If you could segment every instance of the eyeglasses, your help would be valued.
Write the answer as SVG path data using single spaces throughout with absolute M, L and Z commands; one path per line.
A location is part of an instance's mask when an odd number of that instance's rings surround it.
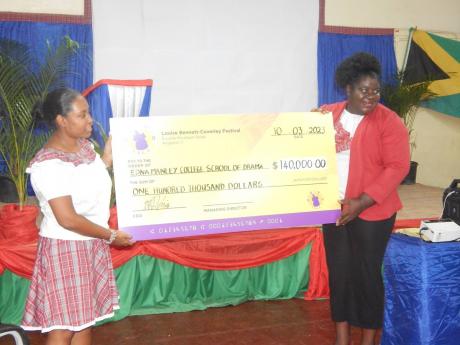
M 381 90 L 379 89 L 371 89 L 364 87 L 359 87 L 361 88 L 356 88 L 362 95 L 367 97 L 372 96 L 380 96 Z

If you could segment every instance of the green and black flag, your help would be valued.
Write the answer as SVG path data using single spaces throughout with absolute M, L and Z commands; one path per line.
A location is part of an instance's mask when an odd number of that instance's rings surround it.
M 434 34 L 419 30 L 414 30 L 412 34 L 412 38 L 405 68 L 406 72 L 405 77 L 405 83 L 415 83 L 426 80 L 433 80 L 429 89 L 438 96 L 423 103 L 423 106 L 453 116 L 460 117 L 460 41 L 445 38 Z

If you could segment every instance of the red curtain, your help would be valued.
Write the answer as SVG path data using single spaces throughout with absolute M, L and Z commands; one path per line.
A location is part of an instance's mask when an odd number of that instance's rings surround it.
M 320 228 L 298 228 L 232 233 L 153 241 L 142 241 L 129 248 L 111 248 L 113 264 L 115 268 L 121 266 L 134 256 L 139 255 L 146 255 L 171 261 L 181 265 L 199 269 L 214 270 L 233 270 L 259 266 L 285 258 L 296 253 L 305 247 L 308 243 L 312 243 L 309 265 L 310 273 L 309 289 L 305 294 L 305 299 L 327 298 L 329 294 L 327 264 L 326 266 L 323 240 Z M 0 245 L 0 274 L 7 269 L 20 276 L 30 279 L 36 254 L 36 241 L 18 244 L 13 240 L 1 240 Z M 419 227 L 420 220 L 397 221 L 395 228 L 404 228 Z
M 38 229 L 36 223 L 37 216 L 39 212 L 39 208 L 31 205 L 24 205 L 21 211 L 18 204 L 7 204 L 0 208 L 0 240 L 6 240 L 10 237 L 14 237 L 16 240 L 25 241 L 36 241 L 38 238 Z

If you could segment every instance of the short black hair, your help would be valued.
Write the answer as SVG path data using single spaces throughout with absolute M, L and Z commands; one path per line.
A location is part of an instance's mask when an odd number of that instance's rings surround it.
M 360 79 L 365 76 L 369 76 L 373 78 L 380 79 L 381 67 L 379 62 L 376 57 L 370 54 L 363 52 L 359 52 L 349 57 L 341 62 L 337 68 L 335 74 L 335 80 L 337 84 L 340 88 L 345 89 L 347 85 L 352 85 Z
M 55 120 L 58 115 L 66 116 L 72 109 L 72 104 L 75 99 L 81 95 L 78 91 L 68 88 L 60 88 L 54 90 L 47 94 L 47 95 L 42 103 L 40 102 L 36 104 L 32 114 L 38 119 L 47 123 L 48 125 L 53 126 Z

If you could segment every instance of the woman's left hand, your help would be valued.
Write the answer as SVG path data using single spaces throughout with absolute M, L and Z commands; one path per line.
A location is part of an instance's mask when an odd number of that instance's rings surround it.
M 130 235 L 130 234 L 120 230 L 119 230 L 117 231 L 116 232 L 116 236 L 112 243 L 115 246 L 124 247 L 128 246 L 132 246 L 134 243 L 134 241 L 132 239 L 132 235 Z
M 363 193 L 359 198 L 345 199 L 338 201 L 342 206 L 342 211 L 340 216 L 336 223 L 337 226 L 345 225 L 346 224 L 354 219 L 359 216 L 359 214 L 369 207 L 375 203 L 373 199 L 368 196 L 368 195 Z
M 362 211 L 362 207 L 360 202 L 359 199 L 344 199 L 339 201 L 339 202 L 342 206 L 342 211 L 339 219 L 337 220 L 336 225 L 339 226 L 344 225 L 352 220 L 358 216 Z
M 104 150 L 102 157 L 102 161 L 103 160 L 107 168 L 113 167 L 112 166 L 113 161 L 112 150 L 112 138 L 110 135 L 105 143 Z

